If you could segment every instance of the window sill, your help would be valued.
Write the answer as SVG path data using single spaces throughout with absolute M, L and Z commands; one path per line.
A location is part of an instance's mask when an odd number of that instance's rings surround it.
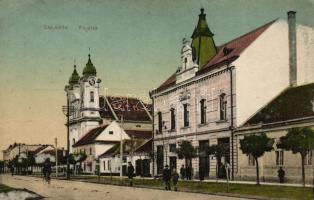
M 181 127 L 181 129 L 187 129 L 191 127 L 189 126 L 183 126 L 185 127 Z
M 203 127 L 208 125 L 208 123 L 202 123 L 198 124 L 198 127 Z
M 224 123 L 228 121 L 227 119 L 223 120 L 219 120 L 215 122 L 217 123 Z
M 172 132 L 176 132 L 176 129 L 171 129 L 167 132 L 171 133 Z

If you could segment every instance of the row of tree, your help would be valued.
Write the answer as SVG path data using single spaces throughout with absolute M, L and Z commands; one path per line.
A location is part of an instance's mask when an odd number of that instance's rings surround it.
M 17 155 L 11 160 L 7 163 L 3 162 L 5 161 L 0 161 L 0 173 L 2 172 L 3 173 L 6 167 L 10 169 L 14 169 L 15 173 L 20 174 L 29 174 L 33 173 L 33 167 L 42 167 L 44 162 L 44 160 L 41 162 L 36 162 L 36 159 L 34 155 L 30 154 L 20 154 L 22 155 Z M 87 156 L 84 152 L 80 152 L 80 153 L 69 154 L 69 163 L 73 165 L 73 169 L 78 169 L 75 171 L 80 172 L 80 167 L 77 168 L 76 165 L 79 163 L 81 167 L 81 163 L 87 158 Z M 66 157 L 61 155 L 58 155 L 58 165 L 66 165 L 67 161 Z M 56 162 L 51 162 L 51 159 L 50 161 L 54 166 Z
M 314 132 L 311 128 L 305 127 L 300 128 L 293 128 L 289 129 L 287 135 L 280 137 L 279 142 L 276 144 L 277 148 L 284 149 L 282 150 L 292 151 L 293 154 L 300 154 L 301 161 L 302 175 L 302 182 L 305 187 L 305 159 L 309 152 L 314 150 Z M 273 150 L 274 140 L 270 138 L 264 133 L 260 133 L 258 134 L 254 134 L 246 136 L 240 141 L 240 148 L 244 154 L 253 156 L 256 164 L 256 176 L 257 184 L 260 185 L 259 174 L 259 165 L 258 158 L 264 155 L 265 152 L 269 152 Z
M 300 128 L 291 128 L 285 136 L 280 137 L 279 142 L 276 144 L 277 148 L 284 149 L 282 150 L 292 151 L 293 154 L 300 154 L 301 161 L 302 175 L 302 182 L 305 187 L 305 168 L 304 168 L 306 156 L 314 149 L 314 132 L 311 128 L 305 127 Z M 259 164 L 258 159 L 266 153 L 264 152 L 269 152 L 273 150 L 274 144 L 274 139 L 270 138 L 264 133 L 257 133 L 244 136 L 244 138 L 240 140 L 240 148 L 243 153 L 249 156 L 250 155 L 254 158 L 256 165 L 256 181 L 258 186 L 260 184 L 259 171 Z M 221 158 L 226 157 L 229 150 L 229 144 L 220 144 L 209 146 L 202 150 L 202 152 L 197 152 L 197 149 L 193 147 L 190 141 L 184 141 L 179 144 L 179 148 L 177 148 L 176 152 L 180 160 L 181 159 L 185 159 L 186 167 L 188 164 L 188 160 L 194 158 L 202 153 L 206 155 L 212 155 L 216 157 L 217 163 L 217 170 L 222 163 Z

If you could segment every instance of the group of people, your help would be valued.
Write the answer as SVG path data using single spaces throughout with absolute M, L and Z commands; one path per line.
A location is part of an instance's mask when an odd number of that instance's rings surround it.
M 190 165 L 187 165 L 186 168 L 183 164 L 180 169 L 180 171 L 181 179 L 183 180 L 187 179 L 185 180 L 191 180 L 192 178 L 192 169 Z
M 163 171 L 163 178 L 165 190 L 171 190 L 171 180 L 175 191 L 177 191 L 177 184 L 179 179 L 179 175 L 174 167 L 172 171 L 170 170 L 168 165 L 166 165 Z

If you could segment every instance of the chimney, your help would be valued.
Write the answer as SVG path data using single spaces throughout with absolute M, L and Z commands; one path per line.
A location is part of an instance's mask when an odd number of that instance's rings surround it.
M 287 11 L 288 19 L 288 30 L 289 48 L 289 82 L 290 86 L 296 86 L 297 84 L 297 58 L 296 39 L 296 12 L 294 11 L 289 11 L 288 13 Z

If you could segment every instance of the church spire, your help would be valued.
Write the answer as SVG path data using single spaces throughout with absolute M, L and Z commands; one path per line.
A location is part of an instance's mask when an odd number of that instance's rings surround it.
M 192 46 L 193 50 L 194 60 L 196 60 L 200 68 L 209 60 L 215 56 L 217 52 L 217 51 L 213 38 L 214 35 L 209 28 L 206 19 L 206 15 L 204 12 L 204 8 L 200 8 L 201 13 L 199 15 L 199 19 L 196 27 L 195 28 L 191 37 L 192 39 Z
M 76 65 L 74 63 L 74 69 L 72 74 L 69 80 L 69 84 L 71 85 L 78 84 L 80 78 L 79 74 L 78 74 L 76 69 Z
M 91 60 L 91 56 L 89 52 L 88 57 L 88 61 L 86 65 L 83 70 L 83 76 L 87 78 L 90 76 L 96 76 L 97 72 L 96 69 Z

